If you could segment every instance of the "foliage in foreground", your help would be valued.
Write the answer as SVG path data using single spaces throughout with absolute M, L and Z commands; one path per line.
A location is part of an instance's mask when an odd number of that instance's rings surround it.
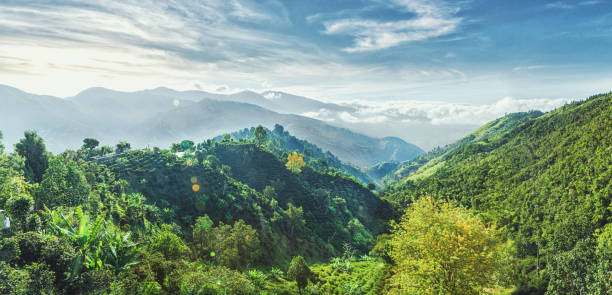
M 508 268 L 513 264 L 495 229 L 487 226 L 476 216 L 467 210 L 447 202 L 437 201 L 427 197 L 423 197 L 411 205 L 393 232 L 390 255 L 395 264 L 390 282 L 391 294 L 479 294 L 500 282 L 503 278 L 512 277 Z

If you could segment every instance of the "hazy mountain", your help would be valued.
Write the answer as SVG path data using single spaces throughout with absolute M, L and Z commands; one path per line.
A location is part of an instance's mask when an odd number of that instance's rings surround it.
M 278 113 L 299 110 L 306 111 L 318 108 L 343 109 L 340 105 L 328 104 L 305 98 L 278 92 L 267 92 L 262 95 L 252 92 L 242 92 L 231 95 L 212 94 L 201 91 L 179 91 L 163 88 L 133 92 L 123 92 L 100 88 L 88 89 L 73 97 L 63 99 L 55 97 L 29 94 L 14 88 L 4 86 L 0 88 L 1 117 L 0 128 L 5 135 L 5 142 L 9 147 L 21 137 L 26 129 L 36 129 L 45 139 L 50 150 L 58 152 L 66 148 L 78 148 L 85 137 L 96 137 L 104 144 L 111 145 L 126 139 L 138 146 L 151 145 L 165 146 L 183 139 L 191 139 L 197 142 L 224 133 L 261 124 L 271 129 L 277 123 L 282 125 L 293 134 L 337 155 L 343 161 L 363 166 L 372 165 L 381 161 L 401 161 L 411 159 L 423 153 L 421 149 L 398 138 L 389 137 L 380 139 L 367 136 L 345 129 L 332 126 L 322 121 L 295 115 Z
M 132 123 L 140 122 L 157 114 L 171 110 L 177 105 L 186 105 L 193 104 L 193 101 L 185 98 L 167 95 L 160 90 L 158 94 L 154 91 L 122 92 L 103 88 L 91 88 L 81 92 L 78 95 L 65 99 L 75 104 L 78 110 L 92 120 L 97 120 L 96 124 L 101 124 L 107 127 L 118 127 L 125 126 L 125 122 Z
M 383 161 L 400 161 L 404 159 L 411 159 L 424 153 L 421 149 L 398 138 L 389 137 L 380 139 L 367 136 L 353 132 L 347 129 L 335 127 L 321 121 L 296 115 L 280 114 L 252 104 L 204 99 L 196 104 L 176 108 L 144 122 L 133 131 L 142 135 L 146 141 L 141 144 L 158 145 L 166 145 L 178 139 L 191 139 L 195 141 L 243 128 L 260 124 L 271 129 L 276 124 L 281 124 L 295 136 L 306 140 L 324 149 L 330 151 L 344 161 L 362 166 L 368 166 Z
M 26 93 L 15 88 L 0 85 L 0 128 L 4 135 L 5 146 L 10 149 L 23 135 L 24 130 L 29 129 L 37 130 L 40 135 L 46 138 L 61 139 L 66 143 L 77 142 L 82 139 L 84 133 L 93 136 L 99 136 L 97 130 L 90 125 L 86 116 L 80 112 L 75 104 L 66 100 L 51 96 L 37 95 Z M 53 150 L 59 151 L 64 149 L 65 145 L 62 142 L 53 140 L 48 143 L 48 147 Z

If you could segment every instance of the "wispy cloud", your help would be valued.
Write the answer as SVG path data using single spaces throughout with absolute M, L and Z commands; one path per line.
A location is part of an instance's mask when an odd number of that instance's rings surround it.
M 601 3 L 601 1 L 591 0 L 585 0 L 587 1 L 569 2 L 571 3 L 559 1 L 548 3 L 546 5 L 547 8 L 560 9 L 571 9 L 576 8 L 582 6 L 588 6 L 595 5 Z
M 92 86 L 99 85 L 126 90 L 163 85 L 185 88 L 203 79 L 202 85 L 214 87 L 227 81 L 211 81 L 214 72 L 220 80 L 223 72 L 228 80 L 238 79 L 258 64 L 276 65 L 294 58 L 313 60 L 317 56 L 307 54 L 295 39 L 282 37 L 266 30 L 254 28 L 258 26 L 290 25 L 286 10 L 280 1 L 272 0 L 263 3 L 249 0 L 231 1 L 213 0 L 204 2 L 180 0 L 165 2 L 145 0 L 139 1 L 128 0 L 124 1 L 57 1 L 52 3 L 40 1 L 8 1 L 0 3 L 0 56 L 4 56 L 0 76 L 4 82 L 26 89 L 36 80 L 39 88 L 57 95 L 64 95 L 79 91 L 74 85 Z
M 462 20 L 454 15 L 460 10 L 441 2 L 417 0 L 394 0 L 391 4 L 411 16 L 405 19 L 393 21 L 384 21 L 372 19 L 352 18 L 337 19 L 324 22 L 325 29 L 324 34 L 348 35 L 354 37 L 354 45 L 343 50 L 347 52 L 353 52 L 372 51 L 392 47 L 407 42 L 424 40 L 449 34 L 455 31 Z

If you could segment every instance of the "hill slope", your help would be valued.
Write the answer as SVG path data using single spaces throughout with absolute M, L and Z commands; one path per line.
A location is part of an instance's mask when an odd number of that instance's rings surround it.
M 595 278 L 598 267 L 608 268 L 601 257 L 597 256 L 593 245 L 596 235 L 611 220 L 612 179 L 612 94 L 594 96 L 585 101 L 569 104 L 549 113 L 528 120 L 507 132 L 488 141 L 477 141 L 451 151 L 439 161 L 436 168 L 417 172 L 411 177 L 391 187 L 385 192 L 384 197 L 402 206 L 423 195 L 429 195 L 444 199 L 453 199 L 478 211 L 489 220 L 504 228 L 507 236 L 516 242 L 519 257 L 523 259 L 520 269 L 523 274 L 521 282 L 525 289 L 542 292 L 547 289 L 551 294 L 579 292 L 577 288 L 587 288 L 589 277 L 591 282 L 606 282 Z M 580 278 L 572 277 L 572 271 Z
M 543 113 L 539 111 L 529 111 L 531 112 L 512 113 L 492 121 L 484 125 L 474 132 L 455 142 L 440 148 L 435 149 L 426 154 L 410 160 L 400 163 L 391 173 L 387 172 L 385 176 L 385 182 L 389 183 L 395 181 L 400 180 L 415 173 L 414 177 L 419 177 L 426 174 L 436 167 L 443 161 L 445 156 L 454 151 L 462 148 L 470 144 L 479 142 L 486 143 L 506 133 L 525 122 L 538 117 Z
M 277 124 L 274 127 L 274 131 L 267 129 L 267 137 L 266 148 L 278 157 L 285 160 L 290 152 L 297 152 L 303 156 L 305 161 L 312 167 L 318 171 L 322 172 L 330 169 L 336 168 L 353 177 L 362 183 L 367 184 L 374 181 L 372 178 L 360 169 L 351 165 L 344 163 L 329 151 L 325 152 L 317 146 L 305 140 L 303 140 L 291 135 L 288 131 L 285 131 L 283 126 Z M 255 128 L 251 127 L 230 134 L 234 139 L 239 140 L 253 141 L 255 137 Z M 217 136 L 214 140 L 221 142 L 224 136 Z

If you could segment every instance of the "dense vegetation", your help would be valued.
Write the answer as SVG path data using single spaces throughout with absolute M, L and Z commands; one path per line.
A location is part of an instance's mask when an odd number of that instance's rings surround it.
M 571 103 L 549 113 L 522 120 L 513 128 L 486 140 L 472 140 L 440 155 L 432 154 L 431 162 L 399 183 L 387 189 L 383 196 L 401 208 L 425 195 L 445 200 L 454 200 L 478 213 L 490 223 L 502 229 L 505 238 L 516 242 L 519 293 L 528 294 L 604 294 L 611 289 L 611 265 L 610 230 L 612 186 L 612 94 L 594 96 L 585 101 Z
M 326 279 L 326 268 L 315 267 L 310 272 L 308 262 L 324 262 L 343 255 L 350 248 L 352 253 L 363 255 L 373 247 L 376 235 L 383 233 L 390 206 L 353 178 L 337 169 L 324 169 L 310 156 L 286 149 L 282 152 L 269 150 L 268 132 L 260 127 L 253 139 L 236 141 L 228 137 L 219 142 L 210 139 L 197 145 L 188 140 L 174 145 L 170 150 L 154 149 L 130 150 L 130 143 L 122 142 L 115 147 L 99 146 L 99 140 L 86 137 L 80 150 L 54 155 L 46 152 L 44 142 L 35 132 L 27 131 L 13 154 L 0 154 L 0 208 L 4 208 L 11 224 L 3 227 L 0 245 L 0 294 L 98 293 L 121 294 L 214 294 L 297 293 L 299 289 L 314 288 L 309 292 L 319 292 L 311 282 Z
M 438 166 L 444 160 L 446 155 L 458 149 L 460 149 L 468 145 L 480 142 L 487 143 L 504 134 L 525 122 L 536 118 L 543 114 L 539 111 L 528 111 L 530 112 L 511 113 L 485 124 L 476 131 L 455 142 L 442 147 L 438 147 L 426 154 L 410 160 L 400 163 L 382 163 L 369 169 L 368 173 L 372 175 L 376 174 L 378 178 L 381 178 L 384 183 L 391 183 L 410 176 L 414 177 L 419 176 L 426 175 L 425 170 L 434 171 Z M 419 170 L 418 173 L 413 173 Z
M 273 131 L 264 130 L 267 135 L 266 149 L 281 158 L 287 158 L 289 152 L 295 151 L 302 155 L 305 161 L 314 169 L 321 172 L 330 172 L 336 170 L 336 172 L 344 172 L 359 181 L 365 184 L 373 182 L 379 179 L 370 176 L 356 167 L 349 164 L 344 163 L 329 151 L 325 152 L 317 146 L 305 140 L 299 139 L 293 136 L 280 125 L 276 124 Z M 246 128 L 228 135 L 235 140 L 251 140 L 256 139 L 256 132 L 257 128 Z M 219 136 L 214 139 L 220 142 L 223 140 L 223 136 Z
M 95 138 L 84 138 L 82 148 L 55 155 L 47 152 L 43 138 L 28 130 L 9 155 L 0 141 L 0 261 L 0 294 L 488 294 L 607 294 L 612 288 L 612 229 L 610 225 L 612 190 L 612 93 L 567 105 L 547 114 L 533 112 L 508 115 L 490 123 L 459 142 L 433 152 L 409 164 L 382 164 L 374 168 L 380 176 L 396 169 L 402 180 L 377 193 L 357 180 L 362 176 L 332 155 L 307 142 L 292 137 L 278 126 L 272 132 L 260 126 L 197 143 L 187 140 L 172 145 L 168 150 L 158 148 L 133 150 L 127 141 L 113 146 L 102 146 Z

